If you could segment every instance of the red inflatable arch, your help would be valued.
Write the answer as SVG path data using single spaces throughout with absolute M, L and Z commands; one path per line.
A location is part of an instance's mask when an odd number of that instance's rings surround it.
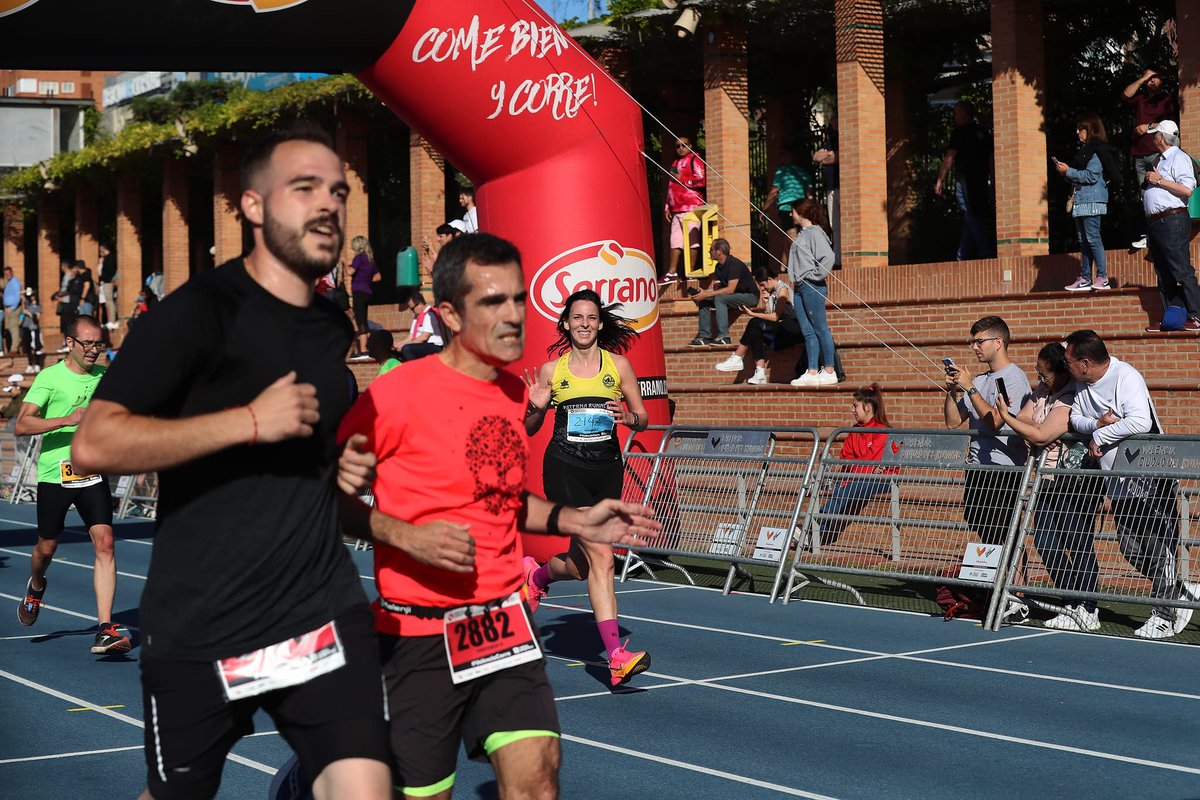
M 523 0 L 157 0 L 0 0 L 0 37 L 7 66 L 24 68 L 246 70 L 353 72 L 401 118 L 462 170 L 476 184 L 480 228 L 516 242 L 522 253 L 530 294 L 526 358 L 513 371 L 544 361 L 563 298 L 576 288 L 593 287 L 604 299 L 620 303 L 642 335 L 629 356 L 639 377 L 652 424 L 666 423 L 668 414 L 652 235 L 645 173 L 640 109 L 576 43 L 534 3 Z M 529 486 L 541 491 L 541 455 L 550 432 L 547 425 L 535 440 L 529 466 Z M 561 543 L 533 536 L 526 546 L 539 560 L 561 550 Z

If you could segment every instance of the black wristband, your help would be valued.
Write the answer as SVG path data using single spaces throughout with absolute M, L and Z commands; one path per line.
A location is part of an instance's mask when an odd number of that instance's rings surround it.
M 558 522 L 560 514 L 564 508 L 564 504 L 555 504 L 547 516 L 546 525 L 546 532 L 551 535 L 562 535 Z

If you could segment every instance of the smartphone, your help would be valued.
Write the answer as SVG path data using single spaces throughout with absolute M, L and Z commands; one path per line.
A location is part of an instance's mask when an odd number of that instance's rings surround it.
M 996 380 L 996 384 L 998 396 L 1003 400 L 1006 406 L 1011 406 L 1011 402 L 1008 395 L 1004 379 L 998 377 Z
M 1055 157 L 1051 156 L 1050 160 L 1052 164 L 1058 164 L 1059 160 Z
M 956 366 L 952 358 L 948 357 L 943 357 L 942 362 L 945 368 L 950 368 Z

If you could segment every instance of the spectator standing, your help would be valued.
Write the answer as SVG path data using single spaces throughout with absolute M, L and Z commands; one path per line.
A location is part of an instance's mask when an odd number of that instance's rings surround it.
M 669 169 L 671 176 L 668 185 L 665 217 L 670 225 L 670 258 L 668 268 L 662 279 L 668 282 L 679 280 L 678 268 L 684 246 L 692 249 L 692 264 L 698 263 L 700 252 L 700 232 L 698 222 L 689 222 L 685 231 L 682 216 L 687 213 L 705 205 L 706 167 L 703 161 L 692 148 L 690 137 L 679 136 L 674 143 L 676 158 Z
M 836 384 L 838 380 L 835 364 L 835 344 L 827 321 L 825 304 L 828 294 L 826 279 L 832 270 L 835 258 L 826 229 L 828 225 L 824 210 L 819 203 L 810 199 L 794 204 L 791 214 L 799 230 L 789 249 L 788 270 L 795 293 L 795 312 L 806 345 L 807 371 L 790 383 L 794 386 L 810 386 Z
M 1154 68 L 1147 68 L 1143 75 L 1126 86 L 1122 93 L 1122 101 L 1134 107 L 1134 127 L 1130 150 L 1134 164 L 1138 187 L 1143 193 L 1147 187 L 1146 176 L 1159 160 L 1160 152 L 1154 143 L 1154 134 L 1149 130 L 1150 126 L 1162 120 L 1179 121 L 1179 105 L 1177 97 L 1166 89 L 1165 80 L 1160 71 Z M 1145 248 L 1148 242 L 1145 234 L 1131 244 L 1135 248 Z
M 42 367 L 42 346 L 40 326 L 40 320 L 42 309 L 32 287 L 27 287 L 24 292 L 20 316 L 21 336 L 21 347 L 28 360 L 28 365 L 25 374 L 36 374 L 40 372 Z
M 1113 469 L 1122 441 L 1131 435 L 1163 433 L 1143 376 L 1132 366 L 1109 355 L 1104 341 L 1092 330 L 1078 330 L 1066 338 L 1066 358 L 1070 374 L 1079 384 L 1070 415 L 1072 428 L 1090 438 L 1089 451 L 1105 471 Z M 1120 552 L 1137 571 L 1151 581 L 1152 597 L 1193 601 L 1200 598 L 1200 584 L 1183 584 L 1178 580 L 1175 564 L 1179 536 L 1175 481 L 1161 478 L 1122 477 L 1106 479 L 1106 491 L 1112 503 L 1112 511 Z M 1156 605 L 1146 623 L 1133 633 L 1139 638 L 1160 639 L 1180 634 L 1192 618 L 1192 609 Z
M 420 260 L 421 267 L 430 274 L 438 252 L 447 243 L 458 236 L 462 235 L 465 224 L 459 219 L 439 225 L 435 230 L 435 243 L 431 244 L 427 237 L 422 237 Z
M 473 186 L 467 186 L 460 189 L 459 196 L 459 204 L 465 211 L 462 219 L 464 233 L 474 233 L 478 231 L 478 212 L 475 203 L 475 191 Z
M 418 292 L 412 294 L 407 303 L 407 308 L 414 315 L 409 333 L 399 350 L 400 362 L 412 361 L 441 351 L 444 346 L 443 326 L 436 310 L 427 304 L 423 295 Z
M 1009 359 L 1010 328 L 1002 318 L 988 315 L 972 325 L 970 344 L 979 363 L 986 365 L 986 371 L 971 378 L 968 372 L 953 364 L 946 367 L 945 423 L 948 428 L 960 428 L 965 421 L 979 434 L 971 438 L 967 465 L 1021 466 L 1026 463 L 1028 452 L 1025 442 L 1008 427 L 994 408 L 1001 396 L 1000 387 L 1002 380 L 1010 413 L 1016 415 L 1031 395 L 1031 387 L 1024 372 Z M 967 467 L 963 503 L 964 518 L 969 529 L 985 544 L 999 544 L 1004 541 L 1014 512 L 1020 499 L 1021 473 L 1015 471 L 995 472 Z M 1013 600 L 1005 612 L 1005 619 L 1024 621 L 1029 609 L 1020 601 Z
M 963 215 L 963 229 L 956 256 L 957 260 L 994 258 L 995 252 L 987 218 L 991 208 L 990 181 L 992 170 L 993 143 L 991 134 L 976 121 L 974 105 L 968 101 L 959 101 L 954 108 L 954 129 L 935 184 L 935 194 L 941 198 L 946 176 L 951 166 L 955 167 L 955 194 L 957 203 Z
M 780 222 L 782 230 L 787 231 L 795 226 L 790 213 L 793 204 L 810 196 L 813 189 L 813 181 L 811 176 L 795 162 L 795 150 L 790 146 L 786 146 L 782 149 L 781 164 L 774 172 L 771 187 L 762 206 L 763 215 L 777 203 Z
M 710 256 L 717 262 L 710 288 L 692 294 L 691 298 L 698 307 L 698 335 L 689 344 L 694 347 L 713 345 L 727 345 L 731 343 L 729 336 L 729 310 L 757 303 L 759 294 L 757 285 L 747 265 L 741 260 L 731 255 L 730 245 L 725 238 L 715 239 L 710 248 Z M 716 318 L 716 337 L 712 333 L 712 324 L 710 313 Z
M 842 443 L 839 459 L 866 463 L 851 464 L 846 470 L 851 476 L 839 482 L 821 508 L 819 513 L 833 515 L 855 515 L 875 496 L 889 491 L 890 485 L 888 481 L 853 476 L 877 475 L 886 471 L 882 466 L 869 464 L 882 460 L 888 433 L 855 431 L 848 434 Z M 885 411 L 881 389 L 876 382 L 854 391 L 852 409 L 855 428 L 886 429 L 890 427 Z M 825 519 L 819 523 L 820 544 L 833 544 L 849 523 L 838 519 Z
M 1093 593 L 1097 588 L 1098 568 L 1094 546 L 1094 523 L 1100 488 L 1096 480 L 1085 476 L 1058 475 L 1043 482 L 1034 512 L 1034 544 L 1056 588 Z M 1002 399 L 993 407 L 1004 422 L 1026 440 L 1035 456 L 1045 451 L 1044 467 L 1052 469 L 1063 464 L 1063 456 L 1068 449 L 1062 438 L 1070 429 L 1070 412 L 1078 386 L 1071 377 L 1063 345 L 1056 342 L 1043 346 L 1037 358 L 1038 385 L 1018 415 L 1013 416 Z M 1089 599 L 1068 604 L 1068 611 L 1052 618 L 1044 624 L 1048 629 L 1097 631 L 1100 626 L 1096 604 Z
M 22 293 L 22 283 L 15 275 L 11 267 L 7 266 L 3 270 L 3 318 L 4 336 L 8 340 L 7 349 L 14 354 L 19 351 L 21 343 L 20 317 Z M 5 353 L 0 349 L 0 357 Z
M 58 353 L 67 353 L 69 349 L 65 342 L 68 330 L 74 318 L 77 314 L 78 296 L 72 296 L 72 290 L 75 286 L 76 273 L 73 264 L 64 260 L 60 265 L 61 274 L 59 291 L 52 297 L 57 301 L 56 310 L 60 323 L 60 330 L 64 338 L 64 344 L 58 349 Z
M 768 383 L 766 368 L 766 349 L 769 344 L 773 349 L 781 350 L 800 340 L 802 335 L 794 307 L 794 297 L 791 287 L 779 278 L 779 270 L 772 265 L 754 268 L 753 274 L 760 291 L 760 303 L 753 309 L 743 305 L 740 310 L 751 317 L 734 353 L 714 367 L 721 372 L 740 372 L 744 367 L 744 357 L 749 350 L 755 360 L 755 370 L 753 376 L 746 381 L 750 385 L 760 385 Z
M 826 137 L 821 146 L 813 155 L 813 161 L 822 168 L 822 182 L 826 195 L 827 216 L 830 224 L 835 263 L 841 263 L 840 236 L 840 180 L 838 154 L 838 127 L 836 113 L 830 117 L 826 132 Z
M 373 289 L 373 284 L 382 278 L 374 260 L 372 248 L 366 236 L 355 236 L 351 242 L 351 249 L 355 254 L 347 270 L 351 278 L 351 292 L 353 312 L 357 338 L 355 349 L 350 361 L 368 361 L 371 357 L 365 352 L 367 336 L 369 332 L 368 319 L 368 306 Z
M 75 279 L 78 283 L 78 292 L 71 290 L 72 297 L 78 295 L 77 314 L 81 316 L 92 316 L 97 305 L 97 293 L 95 280 L 91 270 L 83 259 L 78 259 L 73 263 L 76 274 Z
M 1053 159 L 1055 170 L 1072 184 L 1072 194 L 1069 204 L 1081 249 L 1081 274 L 1073 283 L 1064 287 L 1067 291 L 1105 290 L 1109 288 L 1106 264 L 1106 254 L 1101 233 L 1101 219 L 1106 214 L 1109 196 L 1108 181 L 1120 184 L 1120 168 L 1107 142 L 1107 136 L 1102 122 L 1096 114 L 1085 114 L 1076 118 L 1076 131 L 1080 147 L 1069 164 Z M 1095 269 L 1095 278 L 1093 281 L 1093 264 Z
M 1148 130 L 1161 157 L 1153 169 L 1147 172 L 1143 203 L 1147 224 L 1147 238 L 1164 310 L 1176 305 L 1186 310 L 1186 317 L 1181 326 L 1183 330 L 1200 331 L 1200 288 L 1191 260 L 1189 245 L 1192 229 L 1187 203 L 1197 184 L 1192 158 L 1180 148 L 1179 129 L 1175 122 L 1166 120 L 1149 126 Z M 1147 332 L 1159 332 L 1165 329 L 1162 323 L 1154 323 L 1146 327 Z
M 116 282 L 117 270 L 116 258 L 107 245 L 102 243 L 99 247 L 100 256 L 97 273 L 99 278 L 99 290 L 98 297 L 99 301 L 98 318 L 102 326 L 109 330 L 115 330 L 118 325 L 118 308 L 116 298 L 117 286 Z

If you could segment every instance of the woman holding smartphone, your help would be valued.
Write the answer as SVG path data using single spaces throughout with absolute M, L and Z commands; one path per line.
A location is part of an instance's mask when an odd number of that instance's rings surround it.
M 1071 183 L 1072 195 L 1068 202 L 1081 248 L 1081 274 L 1074 282 L 1063 288 L 1068 291 L 1104 290 L 1110 288 L 1106 267 L 1106 254 L 1101 234 L 1101 218 L 1107 213 L 1108 181 L 1120 183 L 1120 169 L 1109 145 L 1103 123 L 1096 114 L 1083 114 L 1076 118 L 1076 133 L 1080 147 L 1068 164 L 1052 158 L 1052 163 L 1056 171 Z

